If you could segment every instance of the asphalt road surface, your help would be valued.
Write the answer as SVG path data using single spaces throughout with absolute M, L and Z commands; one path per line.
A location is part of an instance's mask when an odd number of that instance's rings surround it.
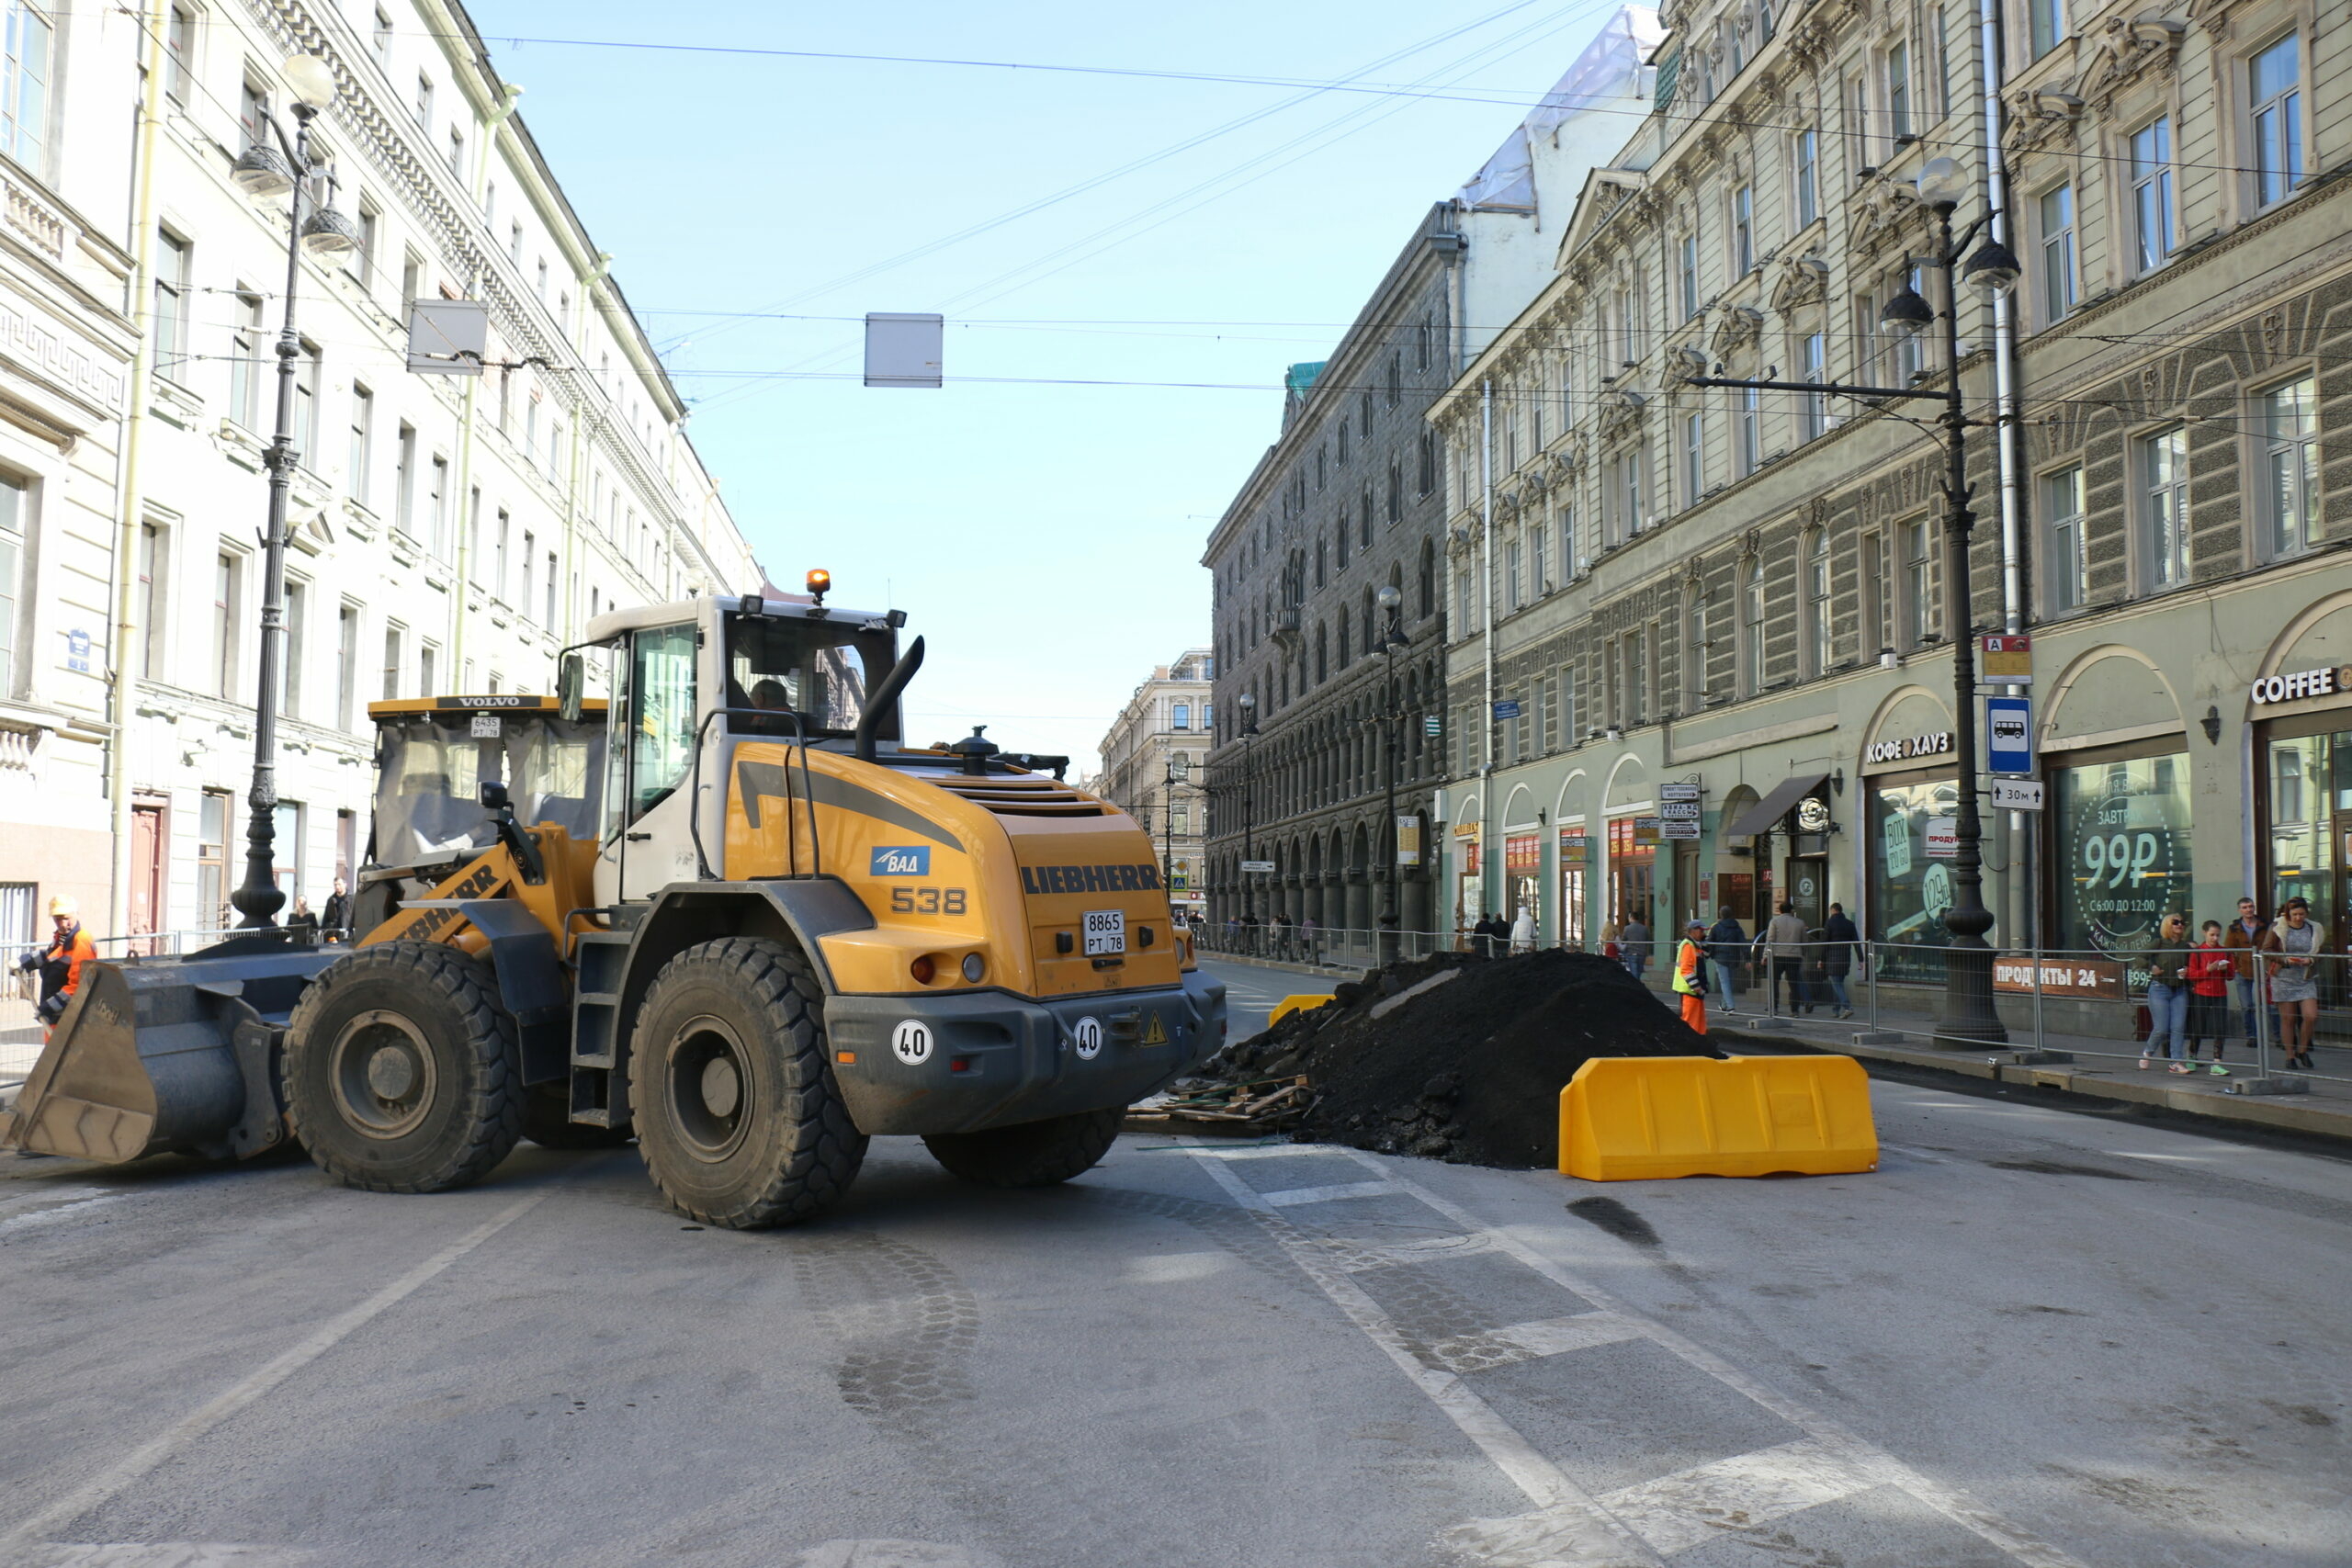
M 497 1563 L 899 1568 L 1112 1568 L 1122 1564 L 1756 1568 L 2339 1566 L 2351 1560 L 2352 1163 L 1997 1099 L 1883 1080 L 1874 1088 L 1885 1162 L 1872 1176 L 1609 1185 L 1296 1147 L 1130 1136 L 1079 1182 L 1038 1193 L 986 1193 L 947 1179 L 912 1139 L 879 1140 L 847 1207 L 822 1225 L 756 1235 L 696 1229 L 660 1205 L 630 1151 L 560 1156 L 525 1146 L 483 1187 L 437 1198 L 376 1197 L 334 1187 L 305 1163 L 206 1172 L 169 1159 L 126 1170 L 0 1157 L 0 1562 L 85 1568 Z M 1238 1001 L 1279 997 L 1289 977 L 1234 968 Z

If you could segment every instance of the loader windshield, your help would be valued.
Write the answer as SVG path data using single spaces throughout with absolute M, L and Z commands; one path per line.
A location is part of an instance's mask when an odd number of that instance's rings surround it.
M 837 623 L 786 617 L 750 619 L 730 617 L 729 624 L 726 706 L 775 711 L 777 718 L 738 717 L 729 721 L 735 733 L 792 735 L 795 728 L 788 715 L 797 714 L 808 739 L 851 737 L 865 712 L 865 694 L 887 675 L 894 660 L 891 634 Z M 877 732 L 880 739 L 896 740 L 900 735 L 896 713 L 885 715 Z
M 570 725 L 548 713 L 484 713 L 442 710 L 385 716 L 379 720 L 379 783 L 374 829 L 375 863 L 384 865 L 412 864 L 483 850 L 496 839 L 489 813 L 480 803 L 480 784 L 494 781 L 506 784 L 518 821 L 528 826 L 549 821 L 582 840 L 596 835 L 605 728 L 602 713 Z

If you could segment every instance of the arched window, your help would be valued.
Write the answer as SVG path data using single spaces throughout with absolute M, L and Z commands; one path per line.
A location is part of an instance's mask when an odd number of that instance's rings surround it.
M 1381 634 L 1375 613 L 1374 595 L 1372 588 L 1366 586 L 1362 594 L 1361 626 L 1363 633 L 1363 650 L 1367 656 L 1376 650 Z
M 1337 615 L 1337 667 L 1343 670 L 1350 661 L 1350 643 L 1349 615 L 1343 604 Z
M 1327 629 L 1324 624 L 1317 622 L 1315 637 L 1315 680 L 1318 685 L 1328 677 L 1328 660 Z
M 1434 614 L 1436 607 L 1435 561 L 1433 541 L 1424 538 L 1420 552 L 1418 586 L 1418 617 L 1426 618 Z
M 1743 563 L 1741 671 L 1747 690 L 1751 694 L 1762 689 L 1765 664 L 1767 586 L 1761 556 L 1751 556 Z

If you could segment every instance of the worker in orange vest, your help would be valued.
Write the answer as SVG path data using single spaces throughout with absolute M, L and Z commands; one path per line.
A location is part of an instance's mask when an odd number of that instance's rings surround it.
M 1707 1031 L 1705 998 L 1707 987 L 1704 953 L 1705 923 L 1694 918 L 1687 922 L 1685 935 L 1677 951 L 1672 987 L 1680 998 L 1681 1019 L 1690 1029 L 1703 1037 Z
M 78 902 L 69 895 L 59 895 L 50 901 L 54 935 L 47 951 L 27 953 L 19 960 L 19 969 L 39 971 L 40 1000 L 37 1011 L 43 1024 L 54 1024 L 78 989 L 83 965 L 96 957 L 95 943 L 78 921 Z

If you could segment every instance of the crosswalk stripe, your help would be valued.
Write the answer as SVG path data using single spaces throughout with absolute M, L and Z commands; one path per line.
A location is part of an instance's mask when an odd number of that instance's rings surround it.
M 1270 1207 L 1280 1208 L 1394 1193 L 1399 1190 L 1388 1181 L 1362 1181 L 1281 1190 L 1258 1194 L 1260 1200 Z
M 1858 1470 L 1839 1450 L 1809 1438 L 1688 1469 L 1605 1495 L 1600 1501 L 1663 1554 L 1671 1555 L 1719 1538 L 1726 1529 L 1747 1529 L 1872 1488 L 1879 1478 Z

